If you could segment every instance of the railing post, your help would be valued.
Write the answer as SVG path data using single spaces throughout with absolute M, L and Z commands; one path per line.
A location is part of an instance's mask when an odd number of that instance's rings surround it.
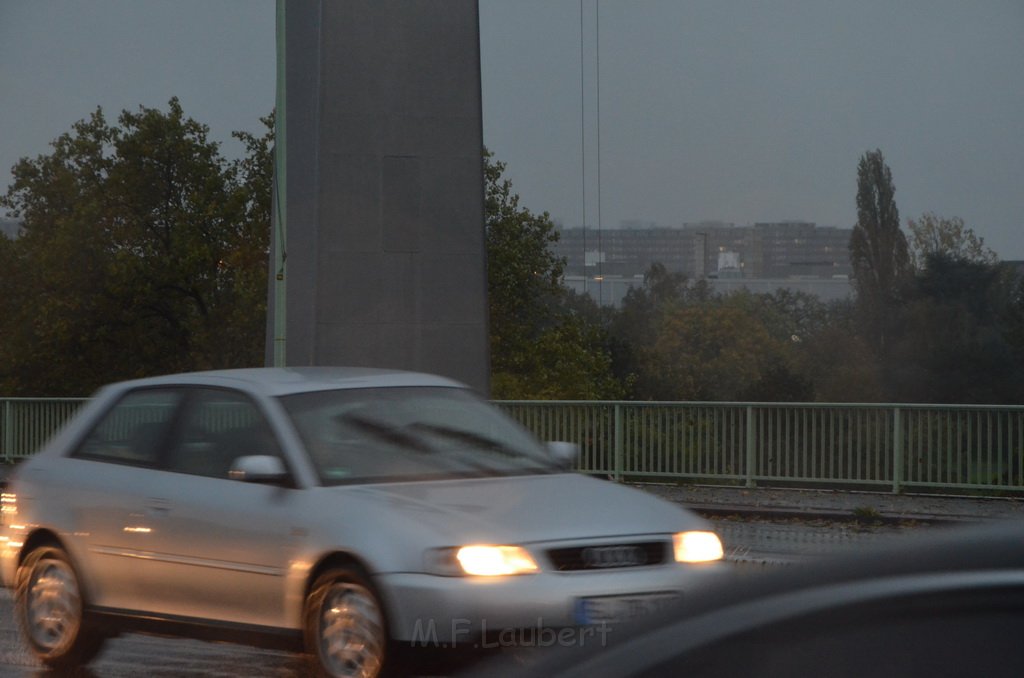
M 624 462 L 624 440 L 623 419 L 622 404 L 619 403 L 614 406 L 614 481 L 621 482 L 623 478 Z
M 894 408 L 893 435 L 893 483 L 892 490 L 894 494 L 900 494 L 902 487 L 903 462 L 904 457 L 901 414 L 900 408 Z
M 755 442 L 753 406 L 748 405 L 746 408 L 746 428 L 745 432 L 746 444 L 746 486 L 752 488 L 756 486 L 755 475 L 755 453 L 756 449 Z
M 3 400 L 3 438 L 0 442 L 2 445 L 2 452 L 4 461 L 8 464 L 12 462 L 13 446 L 13 425 L 12 402 L 8 399 Z

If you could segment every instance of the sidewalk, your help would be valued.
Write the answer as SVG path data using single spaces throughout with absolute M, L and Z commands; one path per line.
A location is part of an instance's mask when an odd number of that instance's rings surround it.
M 958 496 L 914 495 L 861 491 L 724 487 L 698 485 L 680 486 L 640 484 L 635 486 L 708 515 L 747 514 L 761 512 L 781 517 L 879 520 L 889 522 L 900 521 L 971 522 L 1024 517 L 1024 498 L 978 498 Z

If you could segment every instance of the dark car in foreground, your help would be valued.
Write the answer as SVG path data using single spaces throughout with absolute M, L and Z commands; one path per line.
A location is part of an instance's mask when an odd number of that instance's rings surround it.
M 333 676 L 374 676 L 386 665 L 393 646 L 468 646 L 496 631 L 521 628 L 586 629 L 647 613 L 699 588 L 702 580 L 721 570 L 722 545 L 707 523 L 691 512 L 638 491 L 567 471 L 574 449 L 566 443 L 543 446 L 524 429 L 459 383 L 431 375 L 363 369 L 302 368 L 234 370 L 166 376 L 106 386 L 60 434 L 17 470 L 3 495 L 0 565 L 3 583 L 15 589 L 17 616 L 31 650 L 48 666 L 66 668 L 88 663 L 110 636 L 127 631 L 144 631 L 283 647 L 308 652 L 318 673 Z
M 811 676 L 818 678 L 934 678 L 938 676 L 984 676 L 988 678 L 1016 678 L 1024 674 L 1024 522 L 1008 522 L 967 528 L 941 529 L 929 534 L 897 538 L 884 547 L 823 562 L 785 567 L 771 573 L 737 573 L 698 593 L 671 610 L 610 633 L 600 642 L 516 655 L 513 661 L 501 659 L 473 675 L 560 678 L 685 676 L 689 678 L 733 677 L 780 678 Z

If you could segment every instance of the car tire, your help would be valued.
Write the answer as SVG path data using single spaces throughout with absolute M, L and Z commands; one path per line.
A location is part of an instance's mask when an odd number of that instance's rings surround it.
M 19 567 L 16 590 L 16 613 L 21 630 L 33 654 L 46 666 L 54 669 L 69 670 L 86 665 L 101 651 L 105 638 L 99 630 L 91 625 L 87 616 L 79 579 L 67 554 L 58 546 L 46 545 L 32 550 Z
M 313 662 L 318 675 L 333 678 L 372 678 L 382 675 L 389 646 L 384 612 L 379 598 L 366 576 L 358 569 L 347 567 L 335 567 L 324 572 L 315 580 L 305 603 L 304 626 L 305 647 Z

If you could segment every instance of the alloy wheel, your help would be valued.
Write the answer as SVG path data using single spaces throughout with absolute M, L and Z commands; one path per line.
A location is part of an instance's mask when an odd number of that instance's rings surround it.
M 371 592 L 362 586 L 351 582 L 338 581 L 332 584 L 324 596 L 319 615 L 319 654 L 324 667 L 331 676 L 369 678 L 378 675 L 382 664 L 385 644 L 382 615 L 376 599 Z
M 68 563 L 52 558 L 44 558 L 38 562 L 31 572 L 26 593 L 26 629 L 35 643 L 46 650 L 57 648 L 76 634 L 81 623 L 81 600 L 75 575 Z

